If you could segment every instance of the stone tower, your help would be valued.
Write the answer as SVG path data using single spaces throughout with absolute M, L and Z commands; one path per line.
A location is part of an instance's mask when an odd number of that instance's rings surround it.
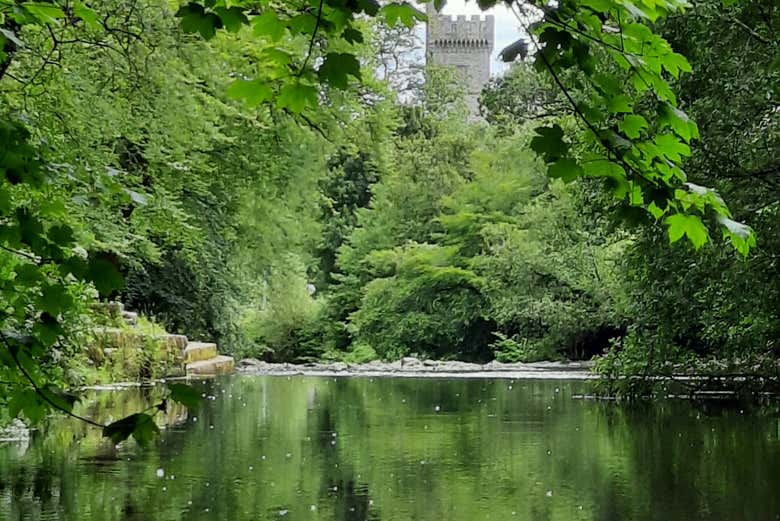
M 478 115 L 478 100 L 480 92 L 490 78 L 490 66 L 495 37 L 495 21 L 492 15 L 485 16 L 475 15 L 468 18 L 464 15 L 453 17 L 440 14 L 433 6 L 433 2 L 428 2 L 427 7 L 428 22 L 426 33 L 426 61 L 431 65 L 455 67 L 459 72 L 466 87 L 466 103 L 472 115 Z

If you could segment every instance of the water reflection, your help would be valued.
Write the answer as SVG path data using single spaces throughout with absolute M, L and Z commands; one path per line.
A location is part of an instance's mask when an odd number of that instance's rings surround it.
M 572 399 L 572 395 L 587 392 L 584 382 L 259 377 L 236 378 L 198 383 L 208 398 L 196 412 L 172 409 L 160 421 L 168 425 L 157 446 L 141 451 L 130 444 L 116 448 L 79 423 L 61 420 L 34 434 L 28 445 L 0 444 L 0 520 L 316 520 L 363 521 L 515 519 L 536 520 L 764 520 L 780 518 L 780 499 L 775 491 L 780 483 L 780 433 L 776 416 L 726 407 L 696 407 L 679 401 L 632 406 Z M 96 394 L 85 407 L 87 413 L 107 421 L 155 402 L 160 390 L 138 390 Z

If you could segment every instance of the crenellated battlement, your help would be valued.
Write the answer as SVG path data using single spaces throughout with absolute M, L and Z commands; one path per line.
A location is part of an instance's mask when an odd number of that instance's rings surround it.
M 429 15 L 429 26 L 428 31 L 429 45 L 440 47 L 452 46 L 469 47 L 477 47 L 488 46 L 492 51 L 494 38 L 495 22 L 493 15 L 484 16 L 476 15 L 469 17 L 465 15 L 451 16 L 437 14 Z

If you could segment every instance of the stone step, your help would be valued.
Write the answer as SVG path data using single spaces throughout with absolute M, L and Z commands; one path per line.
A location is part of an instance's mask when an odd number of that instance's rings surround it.
M 123 311 L 121 314 L 122 319 L 129 325 L 133 326 L 137 325 L 138 319 L 138 313 L 134 312 L 127 311 Z
M 206 360 L 189 363 L 186 366 L 186 371 L 187 375 L 216 375 L 229 374 L 234 372 L 235 364 L 233 357 L 222 355 L 220 355 L 213 358 Z
M 183 353 L 188 344 L 188 340 L 185 335 L 173 334 L 160 334 L 158 335 L 154 335 L 154 339 L 163 343 L 164 346 L 171 352 Z
M 213 343 L 195 342 L 189 342 L 183 352 L 183 359 L 185 363 L 197 362 L 212 359 L 218 356 L 217 345 Z

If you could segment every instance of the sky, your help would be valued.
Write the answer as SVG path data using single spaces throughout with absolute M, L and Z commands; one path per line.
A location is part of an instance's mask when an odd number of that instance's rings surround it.
M 489 10 L 484 12 L 480 10 L 475 0 L 466 1 L 464 0 L 447 0 L 444 8 L 441 14 L 448 15 L 453 15 L 492 14 L 495 18 L 495 44 L 491 69 L 493 75 L 501 74 L 507 67 L 506 64 L 502 63 L 498 57 L 498 55 L 506 46 L 515 41 L 520 37 L 520 32 L 516 18 L 508 8 L 501 4 Z

